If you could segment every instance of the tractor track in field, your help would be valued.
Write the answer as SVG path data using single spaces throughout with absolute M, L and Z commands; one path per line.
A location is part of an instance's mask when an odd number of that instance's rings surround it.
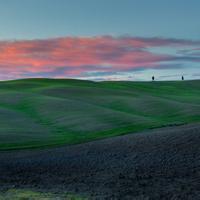
M 67 192 L 71 192 L 84 195 L 91 199 L 134 199 L 138 200 L 157 199 L 200 199 L 200 124 L 188 124 L 188 125 L 169 127 L 157 129 L 135 134 L 131 134 L 77 145 L 64 147 L 41 150 L 27 150 L 4 152 L 0 152 L 0 191 L 12 188 L 30 188 L 41 191 L 49 191 L 57 193 Z

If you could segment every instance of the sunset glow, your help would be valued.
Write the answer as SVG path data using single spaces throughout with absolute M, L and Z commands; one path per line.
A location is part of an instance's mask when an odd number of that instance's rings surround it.
M 146 38 L 100 36 L 102 37 L 70 37 L 50 39 L 40 40 L 8 41 L 0 41 L 0 69 L 1 79 L 37 77 L 73 77 L 77 78 L 82 77 L 86 77 L 91 73 L 112 74 L 137 70 L 142 70 L 154 68 L 158 69 L 163 67 L 163 63 L 169 63 L 169 68 L 173 67 L 173 64 L 178 61 L 179 63 L 186 62 L 199 63 L 200 61 L 199 53 L 200 41 L 156 38 Z M 155 48 L 160 48 L 162 52 L 165 48 L 172 49 L 176 49 L 176 52 L 163 53 L 156 53 L 152 50 Z M 183 50 L 187 47 L 187 51 Z

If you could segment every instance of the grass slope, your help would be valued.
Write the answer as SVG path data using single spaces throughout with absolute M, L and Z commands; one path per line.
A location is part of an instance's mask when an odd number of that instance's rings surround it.
M 0 200 L 55 200 L 88 200 L 85 198 L 81 198 L 83 197 L 76 196 L 72 194 L 58 194 L 46 193 L 38 192 L 30 190 L 20 190 L 12 189 L 2 193 L 4 192 L 0 192 Z
M 112 136 L 135 132 L 151 128 L 169 125 L 196 122 L 200 122 L 200 81 L 148 82 L 96 82 L 76 80 L 34 79 L 18 80 L 0 82 L 0 150 L 4 150 L 41 147 L 66 144 L 74 144 Z

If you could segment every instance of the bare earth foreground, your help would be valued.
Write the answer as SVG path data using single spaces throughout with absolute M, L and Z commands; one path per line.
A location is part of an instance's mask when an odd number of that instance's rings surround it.
M 10 152 L 4 152 L 0 153 L 0 186 L 1 190 L 13 188 L 29 188 L 41 191 L 48 191 L 61 193 L 64 191 L 82 195 L 92 199 L 200 199 L 200 124 L 188 125 L 158 129 L 141 133 L 123 136 L 77 145 L 46 150 L 41 150 Z

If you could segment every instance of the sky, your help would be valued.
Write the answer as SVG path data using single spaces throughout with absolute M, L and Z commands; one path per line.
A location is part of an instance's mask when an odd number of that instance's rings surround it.
M 0 0 L 0 80 L 5 80 L 27 78 L 74 78 L 94 80 L 98 81 L 105 80 L 120 80 L 149 81 L 153 75 L 158 80 L 180 80 L 182 75 L 187 79 L 200 79 L 200 73 L 200 1 L 198 0 L 127 0 L 9 0 Z

